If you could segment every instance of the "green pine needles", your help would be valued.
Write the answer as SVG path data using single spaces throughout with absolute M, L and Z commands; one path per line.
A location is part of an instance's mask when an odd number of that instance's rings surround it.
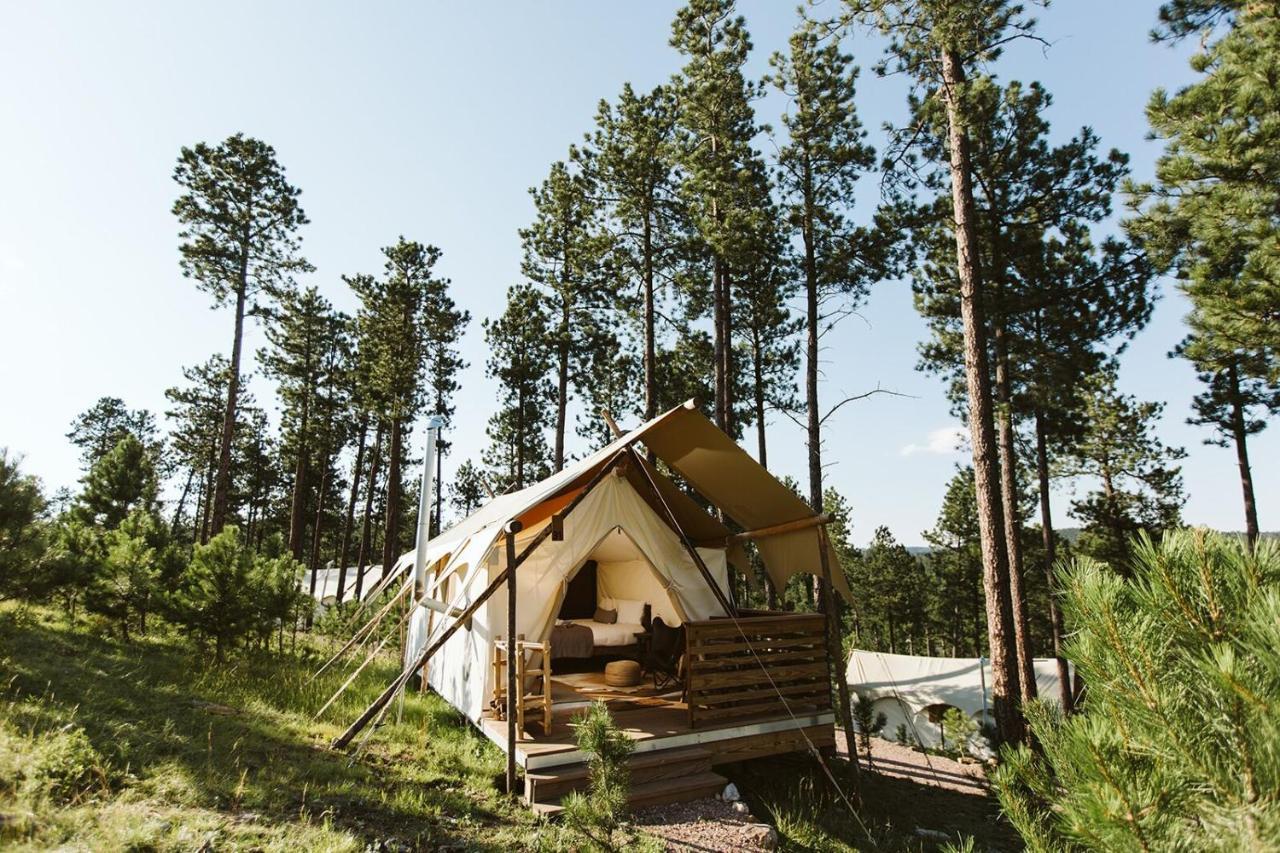
M 1008 750 L 994 780 L 1005 812 L 1032 850 L 1259 850 L 1280 848 L 1280 550 L 1272 541 L 1262 541 L 1252 552 L 1242 541 L 1197 529 L 1167 534 L 1158 546 L 1144 536 L 1136 544 L 1127 578 L 1088 558 L 1059 569 L 1067 621 L 1076 628 L 1065 652 L 1084 677 L 1086 692 L 1081 712 L 1065 719 L 1037 702 L 1027 712 L 1041 751 Z
M 628 843 L 625 838 L 619 842 L 618 836 L 627 813 L 629 790 L 629 775 L 628 762 L 634 744 L 616 725 L 604 703 L 595 701 L 576 723 L 578 747 L 588 755 L 589 788 L 586 794 L 575 792 L 564 798 L 565 818 L 568 824 L 598 847 L 607 850 L 622 849 Z

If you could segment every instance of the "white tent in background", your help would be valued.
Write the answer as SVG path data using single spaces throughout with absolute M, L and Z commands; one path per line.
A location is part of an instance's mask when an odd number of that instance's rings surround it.
M 312 593 L 311 578 L 312 573 L 308 571 L 303 574 L 299 587 L 304 594 L 312 595 L 319 604 L 327 607 L 337 603 L 340 569 L 330 567 L 317 570 L 314 593 Z M 361 590 L 361 599 L 367 599 L 383 578 L 382 565 L 371 565 L 366 567 Z M 358 568 L 353 566 L 347 568 L 345 582 L 345 592 L 341 599 L 345 602 L 354 600 Z M 393 567 L 392 575 L 403 569 L 399 565 Z
M 887 723 L 880 735 L 893 740 L 899 725 L 905 725 L 908 732 L 926 746 L 936 746 L 940 739 L 938 721 L 947 707 L 955 707 L 980 724 L 990 721 L 991 673 L 989 661 L 979 658 L 948 658 L 892 654 L 854 649 L 849 656 L 846 677 L 852 691 L 873 701 L 873 711 L 885 713 Z M 1039 698 L 1060 705 L 1061 693 L 1056 659 L 1035 659 L 1034 668 Z

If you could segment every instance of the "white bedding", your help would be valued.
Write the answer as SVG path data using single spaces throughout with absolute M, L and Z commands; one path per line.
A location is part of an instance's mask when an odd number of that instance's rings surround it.
M 637 642 L 635 634 L 644 632 L 643 626 L 638 623 L 621 623 L 607 624 L 596 622 L 590 619 L 570 619 L 561 622 L 587 626 L 593 633 L 593 642 L 596 647 L 622 646 L 631 645 Z

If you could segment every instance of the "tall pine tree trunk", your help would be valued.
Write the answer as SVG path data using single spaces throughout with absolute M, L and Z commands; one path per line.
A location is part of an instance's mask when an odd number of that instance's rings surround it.
M 1046 428 L 1043 414 L 1037 410 L 1035 414 L 1036 448 L 1036 461 L 1043 544 L 1045 556 L 1044 569 L 1049 595 L 1049 609 L 1053 648 L 1059 680 L 1062 708 L 1067 714 L 1073 710 L 1074 699 L 1068 662 L 1063 655 L 1064 624 L 1058 604 L 1054 566 L 1056 559 L 1056 540 L 1051 516 L 1049 467 L 1048 462 Z
M 338 604 L 342 603 L 345 597 L 347 566 L 354 523 L 355 506 L 358 498 L 363 466 L 363 459 L 369 424 L 369 416 L 367 412 L 362 415 L 358 434 L 357 449 L 352 470 L 352 481 L 348 499 L 338 553 Z
M 364 576 L 372 552 L 373 506 L 381 460 L 381 453 L 384 431 L 384 422 L 379 418 L 375 436 L 375 440 L 370 462 L 367 489 L 363 515 L 361 536 L 357 559 L 357 573 L 354 594 L 354 599 L 358 604 L 361 600 Z
M 807 415 L 807 440 L 810 507 L 817 513 L 824 512 L 824 492 L 821 453 L 821 424 L 818 388 L 819 312 L 817 264 L 813 233 L 815 214 L 810 170 L 806 163 L 806 171 L 803 238 L 806 309 L 805 392 Z M 857 774 L 857 757 L 852 745 L 855 736 L 852 715 L 852 704 L 847 681 L 843 672 L 843 652 L 837 602 L 832 577 L 835 568 L 830 565 L 828 541 L 825 527 L 819 527 L 819 561 L 822 572 L 815 589 L 815 603 L 820 604 L 825 615 L 830 677 L 836 685 L 840 726 L 844 729 L 849 747 L 850 765 Z
M 569 308 L 567 302 L 562 307 L 562 313 L 557 358 L 557 389 L 556 412 L 554 430 L 554 444 L 553 459 L 554 473 L 563 469 L 565 454 L 565 434 L 567 418 L 567 405 L 569 389 Z
M 652 233 L 652 226 L 650 215 L 646 214 L 643 230 L 643 288 L 644 365 L 645 401 L 644 417 L 646 422 L 657 416 L 657 406 L 655 306 L 655 290 Z
M 290 523 L 288 547 L 294 558 L 301 563 L 303 555 L 303 539 L 305 524 L 305 510 L 306 482 L 308 474 L 307 441 L 309 422 L 309 399 L 304 398 L 301 416 L 291 502 Z
M 435 507 L 434 514 L 429 527 L 429 535 L 433 538 L 439 535 L 443 528 L 442 510 L 443 494 L 442 463 L 444 456 L 449 448 L 448 443 L 437 439 L 436 450 L 435 493 L 434 499 Z
M 737 433 L 734 415 L 734 376 L 732 298 L 732 279 L 730 266 L 726 263 L 722 269 L 722 294 L 723 306 L 721 314 L 723 326 L 722 335 L 722 357 L 724 362 L 722 371 L 724 386 L 723 397 L 725 432 L 732 437 Z
M 1001 742 L 1020 743 L 1025 739 L 1025 725 L 1016 701 L 1019 681 L 1008 579 L 1008 567 L 999 487 L 990 383 L 978 269 L 969 143 L 959 95 L 965 83 L 965 74 L 955 50 L 947 48 L 942 51 L 943 88 L 947 113 L 951 181 L 962 322 L 964 337 L 965 368 L 980 536 L 983 559 L 983 585 L 987 601 L 988 633 L 992 666 L 992 687 L 994 711 Z
M 764 381 L 762 365 L 763 352 L 758 329 L 752 331 L 752 343 L 754 406 L 755 412 L 758 452 L 758 460 L 761 466 L 768 470 L 768 461 L 765 418 L 766 400 L 764 390 Z M 777 608 L 777 591 L 774 587 L 772 581 L 765 572 L 764 582 L 766 587 L 767 603 L 768 609 L 773 610 Z
M 1008 558 L 1009 590 L 1014 627 L 1021 700 L 1025 702 L 1036 697 L 1037 691 L 1023 584 L 1023 559 L 1021 537 L 1021 521 L 1018 510 L 1017 460 L 1012 412 L 1012 396 L 1008 348 L 1003 319 L 994 324 L 995 345 L 998 443 L 1004 528 Z
M 230 361 L 226 404 L 221 432 L 211 520 L 214 531 L 220 531 L 226 522 L 229 511 L 231 480 L 232 451 L 238 402 L 245 311 L 247 306 L 248 266 L 248 234 L 243 242 L 236 299 L 233 347 Z
M 1259 527 L 1251 469 L 1247 449 L 1247 430 L 1244 407 L 1241 392 L 1238 365 L 1233 360 L 1229 367 L 1228 378 L 1230 384 L 1231 404 L 1231 425 L 1236 452 L 1244 503 L 1247 542 L 1249 550 L 1253 550 L 1259 537 Z
M 170 535 L 174 537 L 177 533 L 182 514 L 195 477 L 195 467 L 190 467 L 179 501 L 177 503 L 170 527 Z
M 722 261 L 717 254 L 713 262 L 713 348 L 714 414 L 716 425 L 722 430 L 727 431 L 727 420 L 725 404 L 726 382 L 724 354 L 725 341 L 723 336 L 725 307 L 723 295 L 723 282 L 724 274 Z
M 402 425 L 400 416 L 391 419 L 390 441 L 388 456 L 386 492 L 386 506 L 382 555 L 383 578 L 389 573 L 397 557 L 398 533 L 401 487 Z

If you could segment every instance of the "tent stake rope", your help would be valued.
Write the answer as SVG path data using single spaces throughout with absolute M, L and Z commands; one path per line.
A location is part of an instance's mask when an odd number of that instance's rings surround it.
M 368 622 L 357 631 L 348 642 L 312 675 L 307 683 L 310 684 L 354 646 L 358 644 L 363 644 L 364 639 L 375 630 L 377 626 L 398 600 L 407 593 L 409 586 L 407 585 L 393 598 Z
M 806 743 L 809 752 L 814 757 L 841 800 L 868 839 L 874 841 L 873 837 L 827 763 L 797 718 L 746 634 L 734 608 L 728 606 L 705 565 L 699 557 L 695 555 L 695 560 L 720 600 L 748 650 L 781 702 L 783 707 Z M 649 475 L 647 469 L 641 464 L 648 482 L 664 508 L 674 529 L 692 553 L 697 554 L 691 543 L 678 523 L 673 512 Z M 851 754 L 851 760 L 856 763 L 856 754 Z M 633 453 L 638 453 L 631 447 Z
M 373 719 L 444 644 L 510 577 L 513 581 L 514 571 L 551 535 L 554 525 L 549 524 L 544 526 L 521 552 L 513 564 L 508 565 L 456 619 L 444 630 L 443 634 L 428 645 L 411 666 L 407 667 L 330 746 L 335 749 L 341 749 Z M 631 445 L 627 444 L 602 466 L 583 488 L 559 514 L 562 519 L 571 513 L 594 488 L 630 453 Z
M 314 716 L 313 720 L 319 719 L 328 708 L 346 691 L 359 675 L 376 657 L 393 637 L 396 636 L 396 632 L 403 627 L 412 611 L 406 609 L 399 619 L 393 631 L 387 634 L 357 667 L 337 690 Z M 373 637 L 371 632 L 368 637 Z

